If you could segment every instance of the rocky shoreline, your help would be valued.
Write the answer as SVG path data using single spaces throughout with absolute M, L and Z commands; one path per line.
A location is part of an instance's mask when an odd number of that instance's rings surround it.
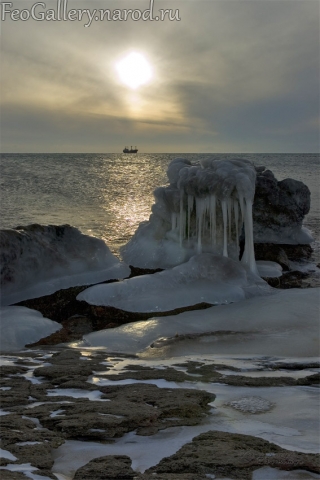
M 276 377 L 245 377 L 239 372 L 229 376 L 222 373 L 226 366 L 217 364 L 206 365 L 196 362 L 186 362 L 165 368 L 139 366 L 134 361 L 136 357 L 117 355 L 107 357 L 104 351 L 79 351 L 61 347 L 54 349 L 45 348 L 4 355 L 7 362 L 1 368 L 1 418 L 2 430 L 1 447 L 4 453 L 1 463 L 1 480 L 21 480 L 26 478 L 18 469 L 29 463 L 34 469 L 33 473 L 44 479 L 57 479 L 53 452 L 68 441 L 97 442 L 107 446 L 133 431 L 136 436 L 152 436 L 169 428 L 202 425 L 212 414 L 215 403 L 215 395 L 206 391 L 187 388 L 167 388 L 144 382 L 155 378 L 167 382 L 194 382 L 213 383 L 220 382 L 231 385 L 261 386 L 314 385 L 319 382 L 319 374 L 307 375 L 298 379 L 290 375 L 290 370 L 319 368 L 319 363 L 275 365 L 269 367 L 279 371 Z M 249 480 L 255 470 L 268 467 L 286 471 L 302 470 L 320 474 L 319 456 L 285 449 L 256 436 L 238 434 L 210 429 L 194 437 L 171 456 L 161 459 L 159 463 L 139 473 L 132 468 L 131 459 L 125 455 L 106 455 L 91 459 L 65 478 L 79 480 L 118 480 L 122 479 L 150 480 L 156 478 L 163 480 L 204 480 L 209 478 Z M 259 415 L 273 406 L 253 402 L 250 414 Z M 101 375 L 111 382 L 106 386 L 95 383 L 93 377 Z M 126 366 L 120 371 L 114 370 L 117 364 L 126 359 Z M 111 385 L 114 380 L 129 383 Z
M 196 382 L 205 385 L 224 385 L 237 389 L 314 387 L 319 385 L 319 363 L 313 361 L 278 363 L 261 361 L 261 374 L 245 375 L 241 369 L 223 364 L 186 361 L 161 368 L 139 364 L 139 357 L 115 353 L 111 354 L 98 349 L 71 349 L 61 344 L 79 340 L 88 333 L 154 317 L 175 315 L 185 311 L 205 309 L 213 306 L 205 303 L 164 312 L 141 313 L 124 311 L 113 307 L 94 306 L 75 299 L 88 285 L 60 290 L 54 294 L 21 302 L 16 305 L 40 311 L 43 316 L 61 323 L 61 330 L 28 346 L 28 350 L 4 354 L 0 380 L 2 449 L 0 476 L 2 480 L 24 480 L 28 470 L 35 480 L 57 479 L 62 480 L 206 480 L 210 478 L 220 480 L 251 480 L 254 472 L 259 471 L 262 476 L 272 474 L 274 479 L 282 472 L 300 472 L 302 476 L 293 478 L 320 478 L 320 455 L 284 448 L 258 436 L 219 430 L 206 426 L 214 416 L 216 394 L 207 391 L 188 387 Z M 61 448 L 69 449 L 69 442 L 90 445 L 111 446 L 131 435 L 126 442 L 136 444 L 141 437 L 152 438 L 164 432 L 186 427 L 199 429 L 175 451 L 164 456 L 143 471 L 138 471 L 128 454 L 111 454 L 89 457 L 64 470 L 58 462 Z M 256 245 L 256 259 L 277 261 L 285 271 L 281 277 L 264 279 L 274 288 L 309 288 L 320 285 L 318 273 L 292 270 L 292 262 L 302 258 L 310 259 L 311 251 L 309 246 L 276 246 Z M 256 396 L 248 396 L 249 407 L 233 404 L 228 407 L 249 415 L 260 415 L 274 406 Z M 131 276 L 154 273 L 160 270 L 148 270 L 131 267 Z M 175 335 L 171 342 L 194 338 L 194 335 Z M 126 362 L 125 368 L 115 368 L 118 362 Z M 264 375 L 264 371 L 272 371 L 275 375 Z
M 131 312 L 108 306 L 94 306 L 82 301 L 76 300 L 77 295 L 91 285 L 73 287 L 57 291 L 53 294 L 20 302 L 15 306 L 23 306 L 38 311 L 45 317 L 62 324 L 62 329 L 26 347 L 34 347 L 44 345 L 54 345 L 76 341 L 81 339 L 83 335 L 104 329 L 114 328 L 127 323 L 144 320 L 154 317 L 161 317 L 175 315 L 187 311 L 200 310 L 212 307 L 209 303 L 202 303 L 163 312 Z M 286 246 L 281 246 L 269 244 L 256 244 L 255 249 L 258 260 L 274 261 L 282 265 L 283 271 L 282 277 L 268 278 L 263 279 L 272 287 L 281 289 L 298 288 L 307 288 L 320 286 L 320 275 L 314 272 L 305 272 L 289 269 L 290 262 L 302 259 L 310 259 L 312 252 L 310 245 Z M 161 271 L 161 269 L 143 269 L 130 266 L 131 272 L 130 278 L 137 276 L 151 274 Z M 101 283 L 109 283 L 115 282 L 119 280 L 110 280 Z

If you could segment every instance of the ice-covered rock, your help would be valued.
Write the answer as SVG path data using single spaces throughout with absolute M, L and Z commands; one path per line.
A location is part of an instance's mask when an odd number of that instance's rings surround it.
M 259 275 L 262 277 L 266 278 L 272 278 L 281 277 L 282 273 L 282 266 L 275 262 L 269 261 L 257 261 L 256 263 Z
M 255 188 L 256 171 L 252 163 L 245 159 L 220 160 L 214 159 L 207 159 L 193 166 L 187 159 L 177 158 L 170 163 L 167 172 L 170 186 L 157 188 L 154 193 L 155 201 L 149 221 L 141 224 L 132 239 L 122 249 L 121 253 L 126 262 L 139 267 L 152 268 L 168 268 L 187 260 L 196 253 L 209 252 L 239 260 L 239 235 L 244 231 L 245 245 L 242 261 L 252 272 L 257 273 L 254 257 L 252 221 L 252 210 Z
M 51 225 L 43 226 L 35 224 L 25 227 L 17 227 L 16 229 L 2 230 L 0 234 L 1 268 L 1 304 L 6 305 L 53 293 L 60 289 L 78 285 L 92 284 L 110 279 L 123 278 L 130 275 L 130 268 L 117 259 L 102 240 L 82 234 L 79 230 L 68 225 L 56 226 Z
M 19 350 L 28 344 L 33 343 L 55 332 L 61 328 L 61 324 L 58 323 L 47 318 L 44 318 L 40 312 L 24 307 L 7 306 L 5 307 L 0 307 L 0 316 L 1 320 L 0 325 L 0 347 L 1 351 L 12 351 Z
M 257 173 L 255 197 L 253 208 L 253 221 L 254 239 L 255 243 L 296 244 L 310 244 L 313 240 L 310 233 L 302 224 L 305 215 L 309 212 L 310 206 L 310 190 L 306 185 L 299 181 L 289 178 L 278 182 L 273 173 L 269 170 Z
M 302 182 L 291 179 L 286 179 L 278 182 L 272 172 L 262 167 L 254 167 L 247 159 L 219 160 L 215 158 L 202 160 L 197 164 L 192 164 L 188 159 L 178 158 L 170 163 L 167 171 L 169 186 L 157 188 L 154 193 L 155 201 L 149 221 L 141 223 L 132 239 L 120 250 L 125 262 L 138 267 L 149 268 L 169 268 L 184 262 L 196 253 L 209 252 L 240 260 L 239 240 L 245 244 L 242 262 L 246 263 L 253 272 L 257 273 L 254 256 L 253 245 L 261 243 L 295 245 L 311 243 L 313 240 L 309 231 L 303 227 L 302 222 L 310 207 L 310 190 Z M 260 257 L 264 260 L 277 260 L 273 257 Z
M 119 282 L 93 286 L 83 291 L 77 296 L 77 300 L 81 300 L 93 305 L 106 306 L 112 306 L 127 311 L 144 312 L 169 311 L 181 307 L 189 306 L 205 302 L 212 304 L 224 304 L 239 301 L 254 295 L 262 295 L 270 293 L 271 289 L 259 276 L 252 273 L 249 267 L 229 258 L 218 255 L 203 253 L 193 257 L 187 262 L 170 269 L 150 275 L 136 277 Z
M 84 336 L 84 342 L 81 346 L 105 347 L 109 351 L 135 354 L 139 352 L 152 356 L 182 356 L 194 353 L 200 354 L 251 354 L 302 357 L 315 356 L 319 354 L 318 338 L 319 334 L 319 288 L 303 289 L 277 290 L 275 294 L 267 296 L 251 298 L 234 304 L 215 306 L 206 310 L 186 312 L 174 316 L 151 319 L 147 321 L 131 323 L 111 330 L 109 329 L 89 334 Z M 203 334 L 207 334 L 191 341 L 186 340 L 173 342 L 169 339 L 178 339 L 188 334 Z M 163 339 L 159 348 L 156 347 L 158 339 Z M 147 349 L 153 343 L 154 348 Z

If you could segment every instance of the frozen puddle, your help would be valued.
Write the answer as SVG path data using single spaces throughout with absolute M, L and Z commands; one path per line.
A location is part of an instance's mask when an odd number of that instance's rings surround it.
M 107 399 L 100 399 L 103 394 L 103 393 L 97 390 L 93 391 L 84 390 L 80 389 L 75 389 L 69 388 L 71 389 L 63 389 L 47 390 L 47 395 L 50 396 L 64 396 L 78 398 L 88 398 L 89 400 L 98 401 L 110 401 Z
M 138 472 L 143 472 L 150 467 L 155 465 L 163 458 L 171 455 L 178 451 L 184 444 L 189 442 L 196 436 L 211 429 L 213 427 L 209 424 L 192 427 L 175 427 L 166 429 L 152 436 L 141 436 L 137 435 L 133 432 L 128 433 L 122 437 L 113 444 L 104 444 L 92 442 L 67 441 L 52 453 L 55 461 L 52 471 L 56 474 L 61 473 L 68 479 L 73 477 L 75 471 L 93 459 L 101 456 L 112 455 L 128 455 L 132 460 L 132 469 Z
M 186 382 L 180 383 L 167 381 L 163 379 L 145 380 L 126 379 L 115 381 L 94 376 L 89 379 L 90 382 L 100 386 L 132 384 L 136 383 L 153 384 L 161 388 L 185 388 L 205 390 L 216 395 L 216 399 L 211 403 L 213 416 L 207 418 L 206 423 L 209 429 L 256 436 L 274 443 L 289 450 L 294 450 L 306 453 L 319 453 L 319 424 L 316 420 L 318 413 L 318 389 L 314 387 L 245 387 L 224 385 L 220 383 Z M 288 398 L 290 398 L 290 408 L 288 408 Z
M 46 476 L 38 475 L 31 472 L 36 471 L 40 471 L 35 467 L 34 467 L 29 463 L 25 464 L 8 464 L 8 465 L 4 467 L 0 467 L 0 470 L 7 470 L 13 472 L 19 472 L 23 473 L 26 477 L 27 478 L 34 480 L 52 480 L 48 477 Z
M 284 471 L 269 467 L 263 467 L 253 472 L 252 480 L 307 480 L 320 479 L 320 475 L 303 470 Z

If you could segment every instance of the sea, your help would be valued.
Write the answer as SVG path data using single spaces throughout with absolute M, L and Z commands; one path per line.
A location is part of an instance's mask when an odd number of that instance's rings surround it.
M 316 260 L 320 261 L 320 226 L 319 222 L 320 204 L 319 180 L 320 164 L 318 154 L 187 154 L 180 153 L 152 154 L 143 153 L 129 154 L 102 153 L 98 154 L 47 154 L 11 154 L 1 154 L 0 201 L 1 229 L 36 223 L 44 225 L 61 225 L 68 224 L 78 228 L 83 233 L 103 239 L 113 253 L 118 256 L 121 245 L 127 243 L 137 228 L 140 222 L 148 220 L 153 202 L 153 192 L 155 188 L 167 183 L 166 171 L 169 164 L 174 158 L 183 157 L 195 162 L 205 158 L 227 159 L 234 158 L 246 158 L 258 166 L 262 165 L 273 172 L 278 180 L 292 178 L 303 182 L 309 187 L 311 194 L 311 209 L 305 220 L 305 225 L 312 233 L 315 240 L 313 247 Z

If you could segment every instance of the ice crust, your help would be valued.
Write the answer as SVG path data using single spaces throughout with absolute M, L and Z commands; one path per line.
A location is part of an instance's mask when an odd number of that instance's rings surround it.
M 130 275 L 130 268 L 117 259 L 102 240 L 82 234 L 79 230 L 68 225 L 60 226 L 50 226 L 32 225 L 14 230 L 4 230 L 0 232 L 1 238 L 1 305 L 7 305 L 31 298 L 35 298 L 53 293 L 57 290 L 73 286 L 90 284 L 112 279 L 124 278 Z
M 88 463 L 91 459 L 107 455 L 128 455 L 132 460 L 132 468 L 138 472 L 142 472 L 159 462 L 163 457 L 170 456 L 196 436 L 203 432 L 214 430 L 247 435 L 253 435 L 267 440 L 290 450 L 316 453 L 318 449 L 318 424 L 313 420 L 318 410 L 317 393 L 315 388 L 293 387 L 236 387 L 214 383 L 188 382 L 178 383 L 162 381 L 162 388 L 187 388 L 204 390 L 215 394 L 216 398 L 212 404 L 215 408 L 212 415 L 207 416 L 201 424 L 196 426 L 167 428 L 151 436 L 141 436 L 132 431 L 111 443 L 102 444 L 100 443 L 69 440 L 52 452 L 55 462 L 53 468 L 55 474 L 64 473 L 68 479 L 73 477 L 75 470 Z M 244 405 L 252 406 L 252 398 L 258 398 L 262 403 L 274 406 L 258 412 L 252 412 L 247 407 L 243 411 L 230 408 L 229 404 L 240 398 L 249 400 Z M 274 479 L 291 477 L 277 477 L 278 470 L 273 469 L 273 476 L 264 478 Z M 294 477 L 295 472 L 289 472 L 293 478 L 317 478 L 317 476 L 300 476 Z M 123 383 L 109 380 L 109 384 L 118 385 Z M 179 359 L 173 358 L 169 360 L 174 365 Z M 288 398 L 292 399 L 288 409 Z M 261 474 L 258 478 L 262 480 Z
M 25 345 L 36 342 L 42 338 L 47 336 L 61 329 L 61 324 L 58 323 L 42 316 L 40 312 L 24 307 L 7 306 L 5 307 L 0 307 L 0 316 L 1 320 L 0 325 L 0 351 L 14 351 L 19 350 L 25 347 Z
M 254 256 L 253 239 L 252 207 L 255 189 L 256 172 L 252 163 L 245 159 L 222 160 L 208 159 L 194 165 L 184 158 L 177 158 L 170 163 L 167 172 L 170 186 L 157 188 L 154 193 L 155 200 L 149 222 L 142 222 L 134 236 L 121 251 L 123 257 L 126 262 L 139 267 L 154 268 L 168 268 L 184 262 L 196 253 L 209 252 L 239 260 L 239 237 L 243 228 L 245 237 L 245 249 L 241 260 L 253 273 L 257 273 Z
M 142 312 L 166 311 L 185 306 L 193 305 L 204 302 L 212 304 L 223 304 L 240 301 L 249 296 L 267 294 L 272 290 L 260 277 L 252 273 L 248 267 L 239 262 L 223 256 L 204 253 L 193 257 L 187 262 L 168 270 L 150 275 L 139 276 L 119 282 L 94 286 L 83 291 L 77 296 L 77 300 L 83 300 L 90 304 L 104 306 L 108 305 L 129 311 Z
M 303 226 L 282 226 L 277 232 L 272 228 L 268 228 L 264 225 L 262 229 L 260 226 L 255 225 L 254 234 L 254 239 L 256 243 L 263 243 L 286 244 L 294 245 L 303 244 L 309 244 L 315 241 L 310 230 Z
M 259 275 L 262 277 L 266 277 L 270 278 L 279 277 L 282 275 L 282 267 L 278 263 L 270 261 L 256 261 L 256 265 L 258 270 Z
M 110 330 L 105 330 L 85 335 L 81 346 L 105 347 L 109 351 L 138 354 L 142 352 L 146 356 L 152 357 L 169 355 L 174 356 L 183 356 L 189 354 L 204 354 L 208 353 L 225 354 L 243 354 L 288 355 L 294 357 L 317 356 L 319 352 L 318 338 L 319 330 L 319 302 L 320 288 L 305 289 L 277 290 L 275 294 L 263 297 L 255 297 L 234 304 L 216 306 L 205 310 L 188 312 L 173 316 L 151 319 L 147 321 L 132 323 Z M 194 335 L 191 339 L 176 341 L 179 337 L 188 334 Z M 209 335 L 196 338 L 196 335 L 205 333 Z

